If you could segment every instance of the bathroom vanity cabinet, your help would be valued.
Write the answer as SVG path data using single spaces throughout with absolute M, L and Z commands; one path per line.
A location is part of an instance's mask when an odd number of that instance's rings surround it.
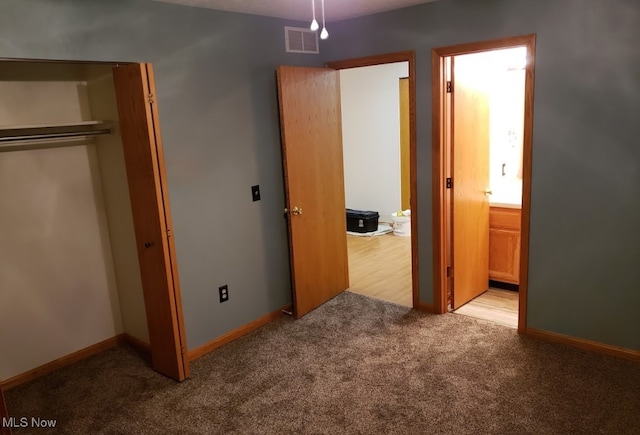
M 521 230 L 520 225 L 521 210 L 517 208 L 495 207 L 493 205 L 490 209 L 489 226 L 490 237 L 489 238 L 489 279 L 512 284 L 519 284 Z

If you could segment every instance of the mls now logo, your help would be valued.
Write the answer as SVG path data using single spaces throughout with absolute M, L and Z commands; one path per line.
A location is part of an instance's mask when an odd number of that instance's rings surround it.
M 1 428 L 55 428 L 57 424 L 57 420 L 52 419 L 50 420 L 37 417 L 30 417 L 32 418 L 24 417 L 19 418 L 17 417 L 3 417 L 1 423 Z

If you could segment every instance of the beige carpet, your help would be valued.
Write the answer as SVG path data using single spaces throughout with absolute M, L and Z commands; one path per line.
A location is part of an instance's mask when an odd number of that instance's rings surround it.
M 58 419 L 58 431 L 20 430 L 15 433 L 112 434 L 551 434 L 640 434 L 640 368 L 639 364 L 520 337 L 510 328 L 453 314 L 434 316 L 347 292 L 298 321 L 285 317 L 192 363 L 192 378 L 180 385 L 150 370 L 143 359 L 126 347 L 103 353 L 6 393 L 10 415 Z

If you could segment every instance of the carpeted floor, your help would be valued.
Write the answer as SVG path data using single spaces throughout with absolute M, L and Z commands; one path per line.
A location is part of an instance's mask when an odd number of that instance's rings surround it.
M 402 307 L 346 292 L 300 320 L 281 319 L 192 363 L 191 378 L 180 385 L 153 372 L 136 352 L 125 347 L 109 351 L 5 393 L 10 415 L 58 419 L 57 433 L 72 434 L 529 434 L 640 434 L 640 367 L 637 363 L 584 352 L 518 336 L 513 329 L 462 316 L 422 314 Z M 43 429 L 15 430 L 15 433 L 48 433 Z

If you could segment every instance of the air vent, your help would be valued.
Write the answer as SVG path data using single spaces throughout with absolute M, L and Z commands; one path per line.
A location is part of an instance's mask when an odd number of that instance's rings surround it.
M 306 28 L 301 28 L 285 26 L 285 36 L 286 52 L 298 53 L 319 54 L 318 37 L 316 31 L 312 31 Z

